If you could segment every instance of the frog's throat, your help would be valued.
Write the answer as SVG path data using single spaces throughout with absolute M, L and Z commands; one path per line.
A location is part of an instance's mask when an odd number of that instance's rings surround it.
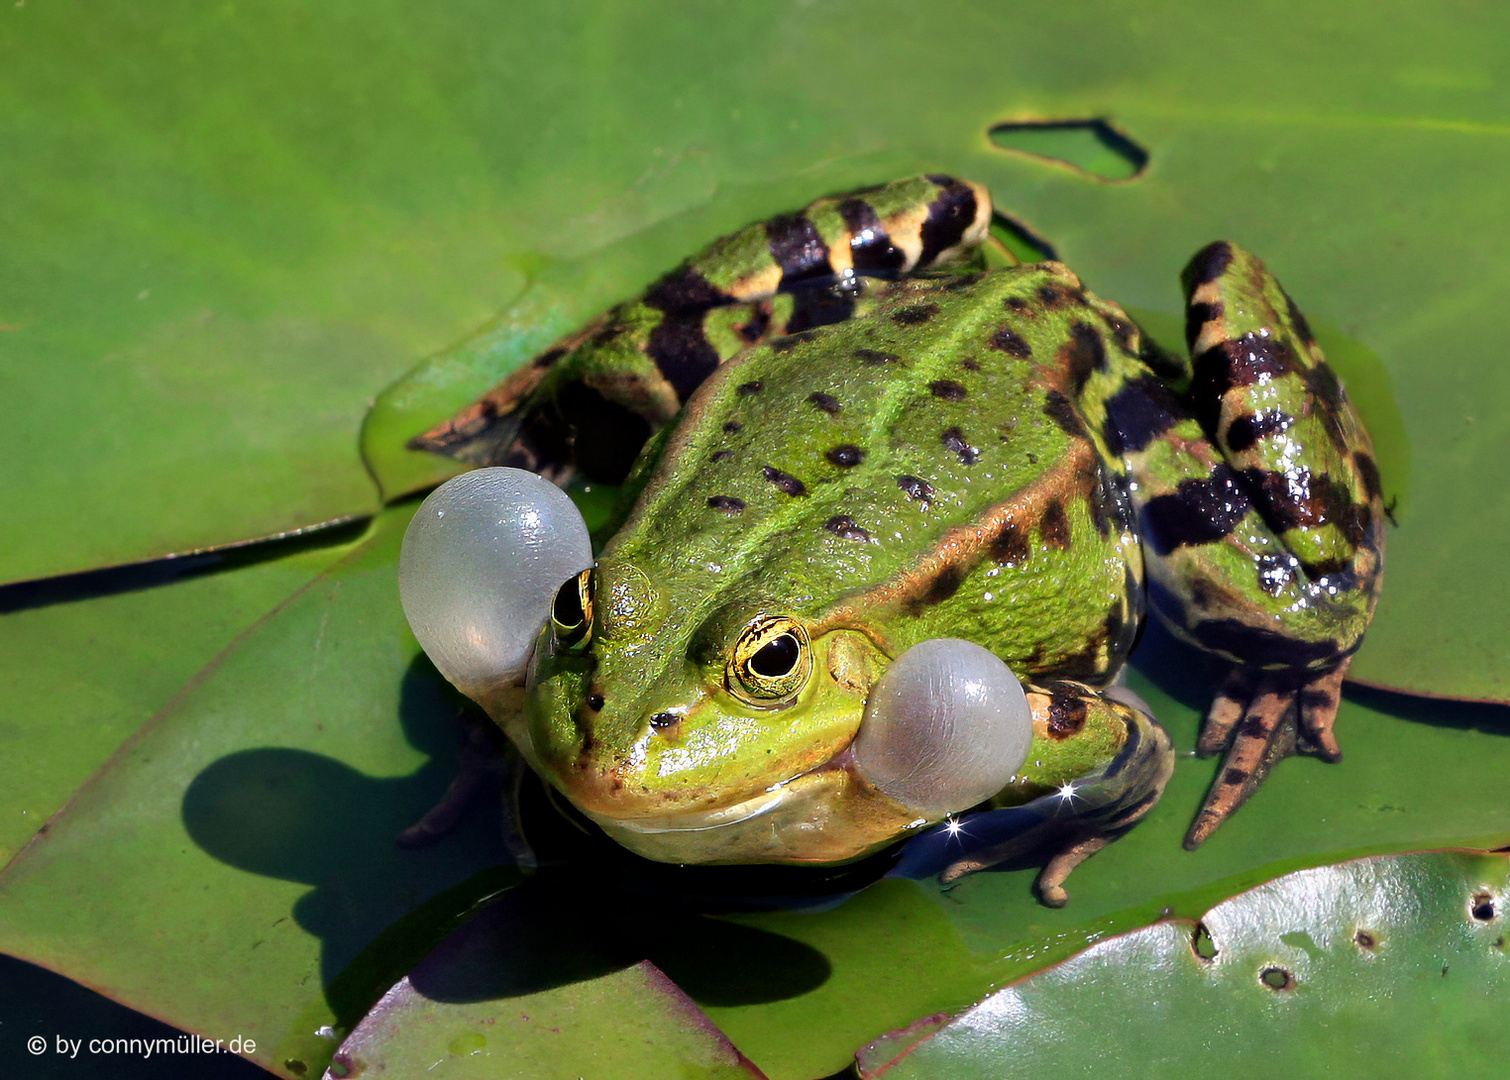
M 583 811 L 614 840 L 639 855 L 657 861 L 680 863 L 840 863 L 860 858 L 931 824 L 859 780 L 846 766 L 833 762 L 732 805 L 713 810 L 688 811 L 657 818 L 619 819 Z

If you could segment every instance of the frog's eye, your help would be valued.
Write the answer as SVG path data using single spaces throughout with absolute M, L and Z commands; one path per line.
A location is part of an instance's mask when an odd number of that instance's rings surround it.
M 790 697 L 805 685 L 811 671 L 811 651 L 806 631 L 788 616 L 765 617 L 751 624 L 735 645 L 730 660 L 728 685 L 732 691 L 753 702 L 768 702 Z
M 556 643 L 559 648 L 580 651 L 586 648 L 591 639 L 593 615 L 592 584 L 594 571 L 589 568 L 563 584 L 556 594 L 551 613 L 551 622 Z
M 564 492 L 536 474 L 509 468 L 488 468 L 465 473 L 440 486 L 422 504 L 405 533 L 399 567 L 400 595 L 406 617 L 422 647 L 445 677 L 470 697 L 485 696 L 492 688 L 513 683 L 523 675 L 536 642 L 551 613 L 552 599 L 563 580 L 574 578 L 592 564 L 591 544 L 583 517 Z
M 987 649 L 960 639 L 943 638 L 926 641 L 907 650 L 888 667 L 869 694 L 860 730 L 852 746 L 854 768 L 866 781 L 920 816 L 933 819 L 976 805 L 1003 789 L 1026 761 L 1033 733 L 1032 714 L 1020 682 L 1005 663 Z

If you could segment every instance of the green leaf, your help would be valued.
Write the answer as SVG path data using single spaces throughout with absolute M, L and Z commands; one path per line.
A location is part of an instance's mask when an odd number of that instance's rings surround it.
M 383 514 L 366 540 L 220 655 L 78 792 L 43 834 L 0 873 L 0 949 L 61 972 L 137 1008 L 213 1038 L 249 1037 L 259 1044 L 253 1059 L 280 1068 L 289 1060 L 320 1068 L 337 1043 L 315 1033 L 326 1024 L 349 1029 L 382 991 L 430 948 L 481 889 L 500 887 L 494 878 L 441 895 L 506 858 L 494 814 L 479 813 L 439 844 L 417 852 L 398 849 L 394 838 L 438 800 L 457 769 L 455 705 L 409 635 L 398 604 L 395 563 L 411 507 Z M 430 901 L 417 923 L 403 919 Z
M 1353 1075 L 1489 1075 L 1501 1067 L 1510 1046 L 1500 1002 L 1510 987 L 1504 912 L 1510 892 L 1506 856 L 1447 852 L 1361 860 L 1291 874 L 1220 904 L 1195 921 L 1166 922 L 1099 943 L 1071 960 L 1003 989 L 930 1034 L 926 1026 L 873 1043 L 858 1054 L 862 1077 L 900 1079 L 1101 1075 L 1140 1077 L 1239 1075 L 1334 1076 L 1340 1068 Z
M 320 536 L 315 547 L 281 544 L 261 552 L 198 559 L 16 587 L 3 592 L 4 617 L 0 619 L 0 651 L 7 659 L 0 681 L 0 813 L 0 866 L 4 865 L 111 753 L 234 639 L 349 550 L 349 532 Z
M 492 996 L 498 981 L 493 961 L 516 950 L 518 943 L 504 936 L 508 924 L 494 925 L 486 912 L 460 930 L 400 983 L 392 988 L 345 1041 L 333 1060 L 330 1075 L 355 1077 L 384 1072 L 398 1076 L 418 1076 L 444 1063 L 448 1077 L 487 1079 L 504 1075 L 567 1080 L 587 1075 L 608 1080 L 677 1076 L 692 1080 L 759 1080 L 765 1076 L 742 1055 L 677 986 L 649 962 L 579 981 L 502 998 Z

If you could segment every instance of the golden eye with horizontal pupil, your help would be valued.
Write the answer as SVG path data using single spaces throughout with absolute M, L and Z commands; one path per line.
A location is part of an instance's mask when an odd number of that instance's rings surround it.
M 779 616 L 762 619 L 750 625 L 736 644 L 730 659 L 730 689 L 742 696 L 760 701 L 773 701 L 792 696 L 806 684 L 811 670 L 811 651 L 806 631 L 790 617 Z
M 593 611 L 592 590 L 593 571 L 591 567 L 564 583 L 558 591 L 552 605 L 551 622 L 554 636 L 558 646 L 565 649 L 579 650 L 587 648 L 591 637 Z

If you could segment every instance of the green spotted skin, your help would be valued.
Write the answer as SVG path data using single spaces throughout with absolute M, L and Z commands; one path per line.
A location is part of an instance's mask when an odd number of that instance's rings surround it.
M 1192 362 L 1162 354 L 1117 305 L 1094 296 L 1060 263 L 984 268 L 989 199 L 979 185 L 931 175 L 823 200 L 718 240 L 632 301 L 615 308 L 416 444 L 473 460 L 625 480 L 622 510 L 585 587 L 586 633 L 546 630 L 536 651 L 523 720 L 498 717 L 539 771 L 615 838 L 650 858 L 684 862 L 838 862 L 859 857 L 926 825 L 857 778 L 848 756 L 870 689 L 892 659 L 929 638 L 961 637 L 992 649 L 1027 685 L 1036 730 L 1028 762 L 992 804 L 1044 806 L 1045 826 L 1031 838 L 1051 854 L 1039 892 L 1058 904 L 1068 869 L 1146 814 L 1172 772 L 1173 748 L 1153 718 L 1113 684 L 1150 605 L 1178 634 L 1235 665 L 1203 735 L 1202 751 L 1234 742 L 1197 827 L 1210 832 L 1288 751 L 1330 747 L 1336 687 L 1377 601 L 1383 546 L 1378 476 L 1365 433 L 1298 311 L 1257 259 L 1228 243 L 1211 244 L 1185 270 Z M 781 700 L 754 700 L 736 684 L 741 643 L 770 619 L 784 620 L 803 641 L 802 665 Z M 1016 843 L 963 859 L 951 875 L 1021 854 Z

